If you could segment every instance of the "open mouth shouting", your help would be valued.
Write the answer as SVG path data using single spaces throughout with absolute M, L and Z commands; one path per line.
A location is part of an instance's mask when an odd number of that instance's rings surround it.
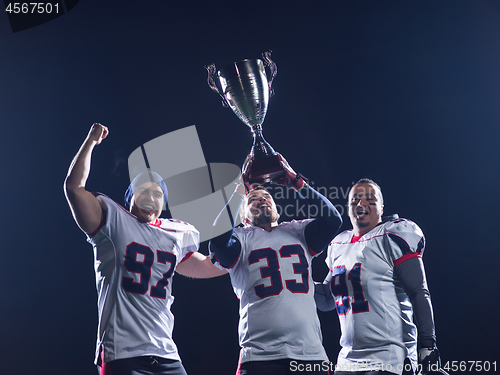
M 357 208 L 356 211 L 356 217 L 359 219 L 363 219 L 367 217 L 369 213 L 365 208 Z
M 155 211 L 159 209 L 154 205 L 150 203 L 142 203 L 140 206 L 141 209 L 148 211 Z

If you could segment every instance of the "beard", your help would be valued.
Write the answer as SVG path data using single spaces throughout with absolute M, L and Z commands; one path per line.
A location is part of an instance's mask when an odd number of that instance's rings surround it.
M 260 226 L 264 224 L 269 224 L 273 223 L 277 221 L 279 217 L 278 213 L 274 210 L 260 210 L 258 214 L 254 215 L 251 220 L 252 227 L 253 226 Z

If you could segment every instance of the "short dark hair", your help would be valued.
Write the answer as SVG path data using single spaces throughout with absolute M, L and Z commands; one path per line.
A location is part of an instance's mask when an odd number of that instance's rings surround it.
M 374 181 L 368 178 L 362 178 L 358 180 L 353 186 L 358 184 L 367 183 L 372 185 L 376 187 L 379 190 L 381 201 L 382 206 L 384 201 L 383 199 L 383 196 L 382 191 L 379 185 Z
M 379 185 L 374 181 L 368 178 L 361 178 L 354 184 L 367 183 L 371 184 L 375 186 L 381 191 L 381 189 Z

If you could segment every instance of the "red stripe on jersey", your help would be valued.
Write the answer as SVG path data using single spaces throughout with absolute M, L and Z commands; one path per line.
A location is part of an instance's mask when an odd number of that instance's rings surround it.
M 228 269 L 232 269 L 236 264 L 240 257 L 241 253 L 240 251 L 240 253 L 234 262 L 229 268 L 228 266 Z
M 100 229 L 105 225 L 106 221 L 106 216 L 103 211 L 102 213 L 102 217 L 101 222 L 99 225 L 92 233 L 88 234 L 89 237 L 91 237 L 95 236 Z
M 359 241 L 363 236 L 364 235 L 359 236 L 353 235 L 351 241 L 351 243 L 355 243 Z
M 113 372 L 112 368 L 110 363 L 104 363 L 103 365 L 99 367 L 100 373 L 99 371 L 99 375 L 114 375 Z
M 319 251 L 321 252 L 316 252 L 309 246 L 308 245 L 308 250 L 311 256 L 313 256 L 313 257 L 317 255 L 322 253 L 325 250 Z
M 234 267 L 238 261 L 240 257 L 241 253 L 241 250 L 234 262 L 228 267 L 223 266 L 220 262 L 214 252 L 213 256 L 215 259 L 222 267 L 226 269 L 230 269 Z
M 110 363 L 103 363 L 103 357 L 104 357 L 102 348 L 101 346 L 100 351 L 98 363 L 99 371 L 99 375 L 113 375 L 113 372 Z
M 393 263 L 394 267 L 395 267 L 404 262 L 407 260 L 417 257 L 418 257 L 422 256 L 418 253 L 408 253 L 406 254 L 405 254 L 401 257 L 395 261 Z
M 154 223 L 150 222 L 147 224 L 149 224 L 156 227 L 160 227 L 161 223 L 161 221 L 157 218 L 155 222 Z
M 181 263 L 190 258 L 193 254 L 193 252 L 188 252 L 185 256 L 181 261 L 180 263 Z
M 240 349 L 240 352 L 238 364 L 237 368 L 236 375 L 241 375 L 241 366 L 242 356 L 242 352 Z

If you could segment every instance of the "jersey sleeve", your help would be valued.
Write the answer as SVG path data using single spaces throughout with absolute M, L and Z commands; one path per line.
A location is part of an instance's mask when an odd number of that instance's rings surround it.
M 395 273 L 402 284 L 404 290 L 411 302 L 414 314 L 414 319 L 418 329 L 418 340 L 421 347 L 434 347 L 436 339 L 432 303 L 431 298 L 426 279 L 424 265 L 421 258 L 416 258 L 399 264 L 395 269 Z
M 117 214 L 117 210 L 122 207 L 120 206 L 110 198 L 103 194 L 99 193 L 92 193 L 95 195 L 99 202 L 103 211 L 103 216 L 101 222 L 97 228 L 91 233 L 87 234 L 87 241 L 93 244 L 92 240 L 101 229 L 105 227 L 106 223 L 110 223 L 112 221 L 112 217 Z
M 342 223 L 342 217 L 333 204 L 325 197 L 306 183 L 304 187 L 308 189 L 305 195 L 302 195 L 304 189 L 301 190 L 299 195 L 303 197 L 308 204 L 310 212 L 316 212 L 316 215 L 313 215 L 313 220 L 307 223 L 305 231 L 306 242 L 310 253 L 313 256 L 320 254 L 326 249 L 328 245 L 336 235 Z M 315 207 L 315 211 L 311 209 Z
M 325 262 L 327 266 L 329 271 L 331 271 L 333 267 L 333 256 L 334 246 L 333 242 L 338 236 L 329 244 L 329 245 L 327 248 L 327 254 L 325 258 Z
M 213 239 L 209 242 L 209 251 L 212 262 L 220 269 L 231 269 L 235 265 L 239 258 L 241 253 L 241 243 L 235 234 L 233 233 L 229 240 L 227 240 L 226 236 L 220 236 Z
M 181 240 L 179 244 L 181 253 L 182 254 L 182 258 L 181 262 L 187 259 L 195 252 L 199 251 L 200 235 L 199 231 L 195 229 L 191 224 L 187 224 L 187 229 L 183 230 Z
M 322 249 L 316 248 L 310 247 L 310 241 L 313 234 L 314 236 L 314 230 L 308 232 L 306 228 L 310 228 L 310 225 L 316 221 L 316 219 L 305 219 L 301 220 L 292 220 L 289 224 L 294 229 L 292 229 L 295 233 L 297 237 L 301 239 L 307 246 L 307 250 L 313 258 L 321 254 L 325 248 L 324 245 Z
M 389 257 L 395 267 L 405 261 L 409 259 L 422 256 L 425 246 L 425 238 L 421 229 L 412 221 L 404 219 L 396 219 L 384 224 L 386 225 L 385 232 L 386 241 L 388 242 L 388 246 L 385 247 Z
M 188 223 L 178 220 L 174 219 L 162 219 L 161 228 L 162 228 L 172 233 L 176 233 L 174 235 L 177 239 L 180 254 L 179 259 L 179 263 L 189 258 L 193 253 L 198 251 L 200 242 L 200 234 L 198 230 L 192 225 Z

